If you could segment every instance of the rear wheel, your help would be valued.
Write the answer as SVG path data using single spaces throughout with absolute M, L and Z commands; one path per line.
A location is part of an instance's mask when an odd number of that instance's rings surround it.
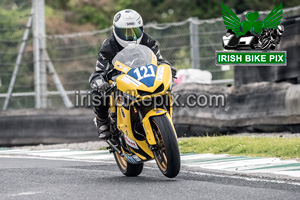
M 120 155 L 119 153 L 115 152 L 114 151 L 114 156 L 118 166 L 120 170 L 124 175 L 129 176 L 137 176 L 142 172 L 143 168 L 143 163 L 137 164 L 132 164 L 127 162 L 125 158 Z
M 167 115 L 159 115 L 161 116 L 156 116 L 151 118 L 151 122 L 153 131 L 159 148 L 158 150 L 154 151 L 154 155 L 156 162 L 158 166 L 161 171 L 166 177 L 173 178 L 177 176 L 180 170 L 180 155 L 176 136 L 173 128 L 170 122 L 166 116 Z

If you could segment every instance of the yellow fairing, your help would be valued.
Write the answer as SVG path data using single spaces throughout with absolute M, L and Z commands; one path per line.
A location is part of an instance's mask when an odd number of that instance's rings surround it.
M 150 150 L 146 141 L 141 141 L 136 139 L 133 134 L 131 124 L 130 111 L 122 107 L 118 107 L 117 112 L 117 125 L 118 129 L 122 131 L 125 135 L 125 137 L 129 137 L 128 138 L 136 143 L 138 147 L 146 153 L 147 153 L 153 160 L 154 156 L 151 150 Z M 129 146 L 132 152 L 133 152 L 139 157 L 143 160 L 145 160 L 147 159 L 143 156 L 135 152 L 135 149 L 130 146 Z
M 155 145 L 156 143 L 156 142 L 152 129 L 149 118 L 154 116 L 161 115 L 166 113 L 168 112 L 162 109 L 158 108 L 159 109 L 154 109 L 148 112 L 145 117 L 144 117 L 142 121 L 146 132 L 146 136 L 147 140 L 150 145 Z
M 116 111 L 115 100 L 113 99 L 115 99 L 113 91 L 110 96 L 109 102 L 110 104 L 109 103 L 110 107 L 110 111 L 113 113 L 117 112 Z

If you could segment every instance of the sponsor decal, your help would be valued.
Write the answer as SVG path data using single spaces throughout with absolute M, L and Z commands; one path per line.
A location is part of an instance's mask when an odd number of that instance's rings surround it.
M 164 67 L 162 66 L 160 67 L 159 67 L 156 80 L 158 81 L 162 81 L 164 72 Z
M 140 161 L 142 160 L 135 155 L 130 155 L 124 154 L 124 155 L 126 159 L 129 163 L 136 164 Z M 139 160 L 136 160 L 137 159 Z
M 134 85 L 139 86 L 141 85 L 141 83 L 135 79 L 129 76 L 127 76 L 128 78 Z
M 136 87 L 137 85 L 137 87 L 141 85 L 141 83 L 131 77 L 127 75 L 125 75 L 121 80 L 126 83 L 128 83 L 126 84 L 133 83 Z
M 123 136 L 125 136 L 125 140 L 128 145 L 133 148 L 138 149 L 139 149 L 138 146 L 135 141 L 129 138 L 125 135 Z
M 135 22 L 127 22 L 126 25 L 128 26 L 135 25 Z
M 142 161 L 141 160 L 137 155 L 132 155 L 133 158 L 138 162 Z
M 129 78 L 126 76 L 124 76 L 121 80 L 126 83 L 129 84 L 131 82 Z
M 123 118 L 125 118 L 125 114 L 122 108 L 121 107 L 121 111 Z

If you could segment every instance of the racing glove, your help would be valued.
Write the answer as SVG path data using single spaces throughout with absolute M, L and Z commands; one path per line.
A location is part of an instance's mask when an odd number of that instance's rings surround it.
M 99 78 L 95 80 L 91 83 L 91 86 L 94 91 L 101 92 L 108 90 L 110 87 L 109 83 L 105 82 L 102 78 Z
M 171 66 L 169 67 L 171 67 L 172 77 L 175 78 L 176 78 L 177 71 L 175 67 Z

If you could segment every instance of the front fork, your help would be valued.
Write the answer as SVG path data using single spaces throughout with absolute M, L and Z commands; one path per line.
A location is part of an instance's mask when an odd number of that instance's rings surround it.
M 171 120 L 171 118 L 167 111 L 161 108 L 157 108 L 150 110 L 145 116 L 143 119 L 142 114 L 141 114 L 139 110 L 139 117 L 142 125 L 146 134 L 146 140 L 149 146 L 150 150 L 155 150 L 153 149 L 157 146 L 157 142 L 154 135 L 152 127 L 150 122 L 150 118 L 154 116 L 162 115 L 166 114 L 167 117 L 168 115 L 168 119 Z

